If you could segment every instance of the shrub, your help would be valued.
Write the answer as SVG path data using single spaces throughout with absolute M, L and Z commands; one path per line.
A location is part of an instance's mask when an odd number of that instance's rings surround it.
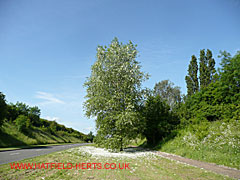
M 23 115 L 19 115 L 15 121 L 15 123 L 17 127 L 20 132 L 26 132 L 27 129 L 30 128 L 31 124 L 30 119 L 27 117 Z
M 170 108 L 168 104 L 164 101 L 162 99 L 159 95 L 155 96 L 149 96 L 142 111 L 142 116 L 144 117 L 146 124 L 146 126 L 143 134 L 146 138 L 149 145 L 155 145 L 157 142 L 170 134 L 172 130 L 174 130 L 180 122 L 179 118 L 178 118 L 174 112 L 170 111 Z

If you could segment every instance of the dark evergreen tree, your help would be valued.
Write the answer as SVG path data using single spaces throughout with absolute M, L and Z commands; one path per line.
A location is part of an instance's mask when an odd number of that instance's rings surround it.
M 194 94 L 199 91 L 199 85 L 197 73 L 198 73 L 198 69 L 197 58 L 193 55 L 188 68 L 188 74 L 185 78 L 187 86 L 188 95 L 191 96 L 193 94 Z
M 207 85 L 211 83 L 211 82 L 215 82 L 216 79 L 215 78 L 216 71 L 215 68 L 215 61 L 213 57 L 212 56 L 212 52 L 208 49 L 207 48 L 206 58 L 208 65 L 207 77 L 206 81 Z
M 213 57 L 212 58 L 212 53 L 208 48 L 206 53 L 205 55 L 205 50 L 203 49 L 204 50 L 200 50 L 200 77 L 199 75 L 200 83 L 200 88 L 202 89 L 208 86 L 211 82 L 215 82 L 217 78 L 217 76 L 215 68 L 215 61 Z
M 205 49 L 201 49 L 203 50 L 200 50 L 200 70 L 199 68 L 200 72 L 199 78 L 200 80 L 200 89 L 202 89 L 206 87 L 207 87 L 208 83 L 209 76 L 208 73 L 209 75 L 208 68 L 208 64 L 207 59 L 205 53 Z

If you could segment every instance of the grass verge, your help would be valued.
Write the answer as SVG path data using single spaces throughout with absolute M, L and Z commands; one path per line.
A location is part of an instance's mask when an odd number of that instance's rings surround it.
M 172 180 L 199 179 L 213 179 L 211 180 L 232 179 L 227 177 L 210 172 L 194 167 L 183 164 L 156 156 L 145 156 L 136 158 L 120 157 L 115 158 L 111 157 L 104 157 L 94 156 L 94 157 L 87 153 L 82 152 L 80 148 L 74 148 L 67 150 L 33 158 L 20 161 L 17 163 L 63 163 L 65 164 L 70 163 L 74 164 L 79 163 L 101 163 L 103 168 L 106 163 L 112 164 L 111 163 L 121 164 L 124 163 L 129 163 L 129 169 L 61 169 L 11 169 L 10 164 L 0 165 L 0 179 L 68 179 L 119 179 L 117 180 L 128 179 L 132 180 L 145 179 L 147 180 L 152 179 L 167 179 Z
M 5 122 L 0 132 L 0 148 L 12 148 L 14 149 L 18 147 L 20 148 L 35 145 L 42 145 L 47 144 L 47 145 L 51 144 L 68 143 L 79 143 L 84 141 L 80 138 L 74 136 L 74 135 L 64 132 L 60 131 L 53 134 L 47 131 L 45 131 L 41 128 L 35 127 L 30 128 L 27 133 L 20 132 L 15 125 L 11 123 Z
M 179 131 L 177 136 L 172 139 L 167 139 L 161 142 L 155 149 L 193 159 L 208 162 L 215 163 L 219 165 L 223 165 L 234 168 L 240 169 L 240 121 L 231 121 L 229 122 L 219 121 L 209 123 L 203 122 L 201 124 L 193 125 Z

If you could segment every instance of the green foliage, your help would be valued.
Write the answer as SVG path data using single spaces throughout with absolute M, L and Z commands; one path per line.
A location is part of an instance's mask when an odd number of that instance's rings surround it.
M 39 123 L 40 115 L 41 113 L 39 112 L 41 112 L 39 108 L 36 106 L 32 107 L 29 107 L 28 113 L 28 117 L 29 117 L 33 125 L 36 126 L 40 127 L 41 125 L 40 121 Z
M 200 91 L 193 94 L 191 96 L 187 96 L 176 111 L 181 119 L 181 124 L 178 130 L 178 135 L 173 139 L 167 137 L 159 144 L 160 150 L 199 160 L 202 160 L 232 167 L 239 168 L 240 158 L 239 154 L 240 136 L 240 89 L 240 53 L 238 52 L 235 56 L 231 57 L 231 55 L 225 51 L 221 52 L 222 62 L 217 74 L 214 67 L 215 63 L 210 50 L 207 50 L 206 56 L 204 50 L 201 50 L 200 55 L 200 81 L 201 87 Z
M 208 83 L 208 78 L 209 80 L 208 74 L 208 70 L 207 68 L 208 64 L 205 53 L 205 52 L 204 48 L 203 50 L 200 50 L 200 70 L 199 68 L 200 72 L 199 78 L 200 80 L 200 88 L 202 89 L 206 87 L 207 87 Z
M 149 96 L 145 104 L 144 105 L 142 112 L 142 116 L 145 118 L 146 124 L 145 128 L 143 133 L 147 139 L 147 143 L 150 145 L 154 145 L 165 137 L 179 124 L 179 120 L 174 113 L 170 111 L 170 108 L 168 104 L 163 100 L 161 96 L 157 95 L 158 96 Z
M 87 99 L 84 105 L 86 110 L 86 115 L 96 117 L 97 135 L 97 142 L 105 144 L 105 147 L 115 149 L 122 149 L 129 139 L 134 139 L 141 129 L 142 124 L 139 113 L 137 112 L 137 108 L 142 98 L 141 83 L 148 77 L 144 73 L 140 71 L 141 66 L 140 66 L 138 61 L 136 61 L 137 53 L 136 46 L 131 41 L 127 44 L 122 44 L 115 38 L 108 47 L 106 46 L 98 46 L 97 51 L 97 59 L 92 68 L 91 76 L 87 80 L 84 85 L 87 89 Z
M 57 130 L 57 125 L 58 125 L 55 121 L 51 121 L 53 122 L 50 122 L 50 126 L 49 127 L 51 134 L 55 134 Z
M 215 61 L 213 57 L 212 58 L 212 53 L 208 48 L 206 53 L 205 55 L 205 50 L 203 49 L 204 50 L 200 50 L 199 75 L 200 84 L 200 88 L 201 90 L 207 87 L 210 83 L 214 82 L 218 79 L 219 79 L 217 72 L 216 74 L 215 65 Z M 188 74 L 185 78 L 185 79 L 187 86 L 188 96 L 190 96 L 198 92 L 199 90 L 198 73 L 198 69 L 197 58 L 193 55 L 188 68 Z
M 23 115 L 19 115 L 15 121 L 15 123 L 17 127 L 20 132 L 26 132 L 29 127 L 30 129 L 31 124 L 30 120 L 27 116 Z
M 199 72 L 200 88 L 201 90 L 207 87 L 210 83 L 214 82 L 218 79 L 219 79 L 217 72 L 216 74 L 215 65 L 215 61 L 213 57 L 212 56 L 212 50 L 211 52 L 208 48 L 206 55 L 204 49 L 203 49 L 201 50 L 200 51 L 200 56 L 199 61 L 200 59 L 199 66 Z M 197 58 L 193 55 L 189 65 L 188 68 L 188 74 L 185 78 L 186 84 L 187 84 L 188 96 L 190 96 L 198 92 L 199 91 L 198 72 Z
M 205 120 L 212 121 L 224 119 L 239 119 L 240 90 L 240 55 L 238 54 L 231 58 L 229 53 L 223 51 L 221 57 L 223 57 L 221 65 L 223 66 L 219 70 L 219 77 L 213 81 L 206 87 L 201 89 L 201 91 L 197 93 L 190 97 L 189 96 L 183 105 L 182 103 L 181 111 L 180 113 L 182 118 L 188 119 L 189 123 L 194 122 Z
M 208 49 L 207 48 L 206 59 L 208 64 L 207 75 L 207 84 L 211 84 L 209 83 L 217 81 L 216 80 L 216 75 L 215 77 L 216 73 L 215 66 L 215 61 L 213 57 L 212 56 L 212 52 Z
M 28 116 L 29 110 L 29 106 L 26 104 L 21 102 L 17 102 L 15 106 L 17 111 L 20 116 L 20 114 L 23 115 Z
M 19 113 L 17 110 L 16 105 L 15 105 L 11 103 L 7 105 L 7 121 L 12 122 L 18 117 Z
M 85 141 L 83 140 L 86 135 L 75 130 L 74 132 L 70 134 L 71 133 L 60 131 L 59 133 L 58 131 L 54 134 L 52 134 L 49 130 L 49 126 L 47 127 L 39 127 L 31 126 L 33 127 L 27 129 L 27 131 L 21 132 L 18 129 L 15 123 L 11 122 L 5 122 L 3 125 L 2 130 L 0 133 L 0 147 L 8 147 L 25 146 L 29 145 L 48 144 L 49 144 L 70 143 L 68 142 L 76 143 L 80 143 Z
M 87 142 L 90 142 L 88 141 L 93 142 L 94 138 L 93 132 L 91 130 L 88 135 L 87 133 L 87 137 L 86 135 L 84 140 Z
M 54 135 L 58 135 L 75 136 L 73 137 L 78 138 L 82 140 L 83 140 L 86 135 L 78 131 L 71 128 L 68 128 L 63 125 L 59 124 L 55 121 L 51 121 L 43 119 L 39 119 L 41 125 L 42 123 L 42 126 L 40 128 L 41 130 L 51 134 Z
M 29 118 L 31 122 L 34 126 L 36 126 L 40 127 L 42 125 L 40 119 L 40 110 L 37 106 L 31 107 L 27 105 L 26 104 L 21 102 L 16 102 L 18 103 L 14 104 L 11 103 L 7 105 L 7 121 L 13 122 L 19 115 L 23 115 Z
M 169 152 L 190 158 L 200 160 L 216 163 L 221 165 L 225 165 L 230 167 L 239 168 L 240 160 L 240 151 L 239 147 L 240 143 L 240 120 L 228 120 L 230 121 L 222 120 L 219 121 L 210 122 L 206 121 L 203 121 L 197 124 L 192 124 L 184 128 L 178 130 L 178 135 L 173 139 L 169 141 L 162 142 L 160 147 L 161 151 Z
M 164 80 L 155 84 L 154 90 L 153 92 L 155 96 L 157 95 L 161 96 L 162 99 L 166 101 L 166 103 L 170 106 L 171 110 L 177 106 L 181 101 L 181 94 L 180 87 L 176 86 L 174 86 L 174 83 L 173 83 L 168 80 Z
M 5 98 L 5 95 L 4 94 L 0 92 L 0 129 L 3 123 L 5 118 L 6 118 L 7 112 L 7 106 Z
M 11 124 L 15 126 L 14 128 L 9 128 L 7 133 L 3 132 L 3 138 L 0 138 L 0 142 L 3 141 L 0 144 L 0 146 L 15 145 L 38 144 L 45 143 L 68 142 L 70 142 L 73 138 L 75 143 L 78 138 L 78 141 L 82 141 L 86 135 L 71 128 L 68 128 L 63 125 L 59 124 L 54 121 L 49 121 L 44 119 L 40 119 L 41 110 L 37 106 L 31 107 L 24 103 L 18 102 L 15 104 L 12 103 L 6 104 L 5 100 L 5 96 L 0 92 L 0 126 L 2 126 L 3 121 L 5 117 L 5 121 L 1 130 L 5 131 L 4 124 Z M 69 137 L 65 142 L 65 140 L 55 141 L 53 139 L 49 140 L 49 141 L 45 139 L 45 134 L 56 136 L 64 136 Z M 18 138 L 16 137 L 12 137 L 12 134 L 17 135 L 22 135 Z M 40 134 L 42 135 L 36 140 L 34 136 L 38 136 Z M 12 143 L 6 141 L 11 139 Z M 16 133 L 11 131 L 17 131 Z M 4 138 L 6 136 L 6 140 Z M 24 143 L 20 141 L 26 142 Z M 37 130 L 37 132 L 34 131 Z
M 185 78 L 185 79 L 187 86 L 187 92 L 188 90 L 187 94 L 190 96 L 194 94 L 199 91 L 199 85 L 197 73 L 198 73 L 198 67 L 197 60 L 196 56 L 193 55 L 188 68 L 188 74 Z
M 236 104 L 240 104 L 240 63 L 240 52 L 238 52 L 233 58 L 227 57 L 229 58 L 224 57 L 224 54 L 222 54 L 223 58 L 221 63 L 222 67 L 220 70 L 220 78 L 222 85 L 223 86 L 225 87 L 224 92 L 224 93 L 228 95 L 228 99 L 230 102 L 231 103 Z

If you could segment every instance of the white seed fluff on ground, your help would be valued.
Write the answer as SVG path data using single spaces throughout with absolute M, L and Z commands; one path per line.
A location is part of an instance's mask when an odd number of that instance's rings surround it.
M 125 151 L 116 153 L 115 152 L 111 152 L 105 149 L 101 148 L 99 148 L 91 146 L 83 146 L 75 149 L 80 153 L 84 153 L 89 154 L 94 157 L 115 157 L 124 158 L 122 157 L 130 158 L 147 157 L 156 157 L 156 154 L 154 152 L 148 151 L 140 150 L 136 148 L 128 148 L 123 150 Z

